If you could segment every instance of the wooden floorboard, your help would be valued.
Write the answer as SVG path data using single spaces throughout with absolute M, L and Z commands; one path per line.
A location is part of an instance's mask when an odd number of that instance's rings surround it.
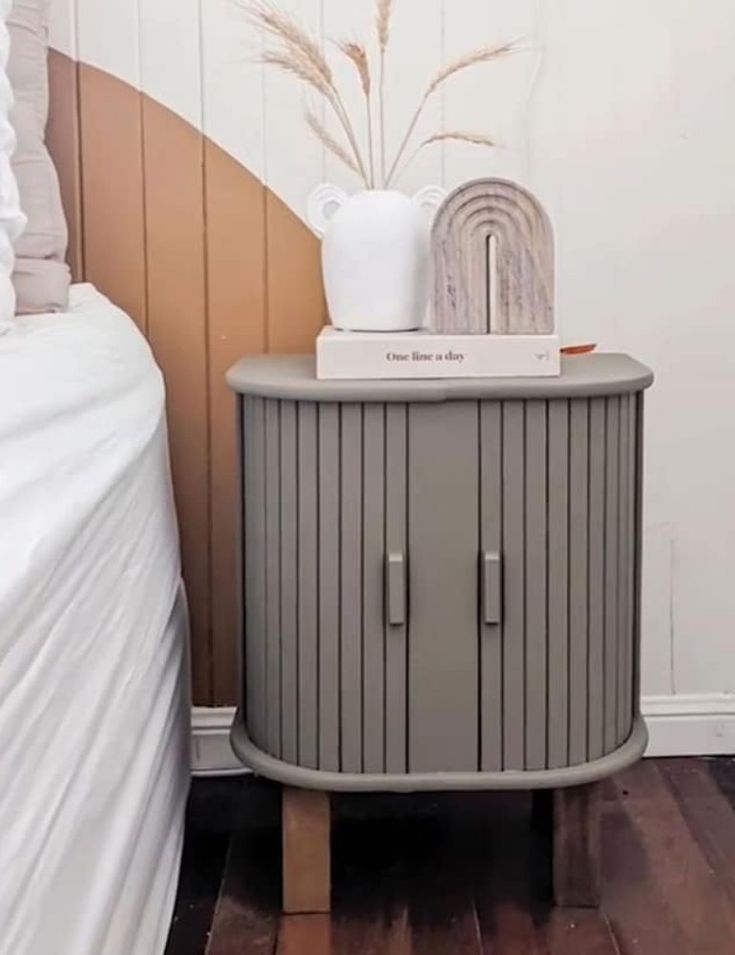
M 389 803 L 394 812 L 387 812 L 385 801 L 378 797 L 343 796 L 334 798 L 335 817 L 333 841 L 334 877 L 332 942 L 334 951 L 348 955 L 409 955 L 411 948 L 404 874 L 406 829 L 396 811 L 401 807 Z
M 227 811 L 232 799 L 232 786 L 214 780 L 205 782 L 197 780 L 193 784 L 189 800 L 180 880 L 175 909 L 165 955 L 202 955 L 208 940 L 231 835 L 231 819 Z
M 196 781 L 191 798 L 179 896 L 166 955 L 732 955 L 735 951 L 735 759 L 648 760 L 605 784 L 602 805 L 602 905 L 598 910 L 556 909 L 551 905 L 549 818 L 545 812 L 532 813 L 529 794 L 387 795 L 342 795 L 334 798 L 332 915 L 280 917 L 279 788 L 251 777 Z
M 659 949 L 666 952 L 679 951 L 701 955 L 732 955 L 735 937 L 735 915 L 730 899 L 683 816 L 673 792 L 666 782 L 654 759 L 639 763 L 616 780 L 626 813 L 634 828 L 644 856 L 647 876 L 643 885 L 652 887 L 665 906 L 659 918 L 667 920 L 678 935 L 677 947 Z M 655 932 L 660 932 L 659 919 L 648 913 Z
M 677 924 L 672 921 L 666 900 L 656 879 L 638 830 L 626 811 L 622 792 L 619 798 L 607 800 L 603 805 L 601 840 L 603 910 L 609 919 L 620 949 L 626 955 L 639 952 L 643 955 L 659 953 L 670 955 L 692 955 L 687 949 L 687 943 Z
M 678 801 L 680 809 L 708 863 L 721 882 L 730 899 L 731 904 L 735 905 L 735 813 L 726 793 L 721 790 L 710 770 L 711 759 L 663 759 L 656 762 Z
M 612 928 L 603 911 L 596 911 L 588 909 L 561 908 L 552 911 L 544 928 L 544 938 L 548 955 L 620 955 L 620 949 L 614 935 Z
M 481 834 L 481 827 L 473 826 L 471 819 L 460 814 L 464 802 L 445 797 L 435 801 L 436 815 L 415 821 L 407 820 L 404 824 L 404 843 L 403 880 L 413 952 L 429 955 L 482 955 L 481 931 L 476 907 L 474 874 L 477 868 L 480 840 L 472 838 L 471 833 Z
M 735 757 L 724 757 L 726 758 L 710 759 L 705 760 L 710 773 L 717 783 L 719 788 L 735 808 Z
M 489 819 L 483 831 L 478 825 L 477 843 L 482 851 L 475 870 L 475 896 L 483 944 L 483 955 L 547 955 L 543 935 L 543 925 L 549 910 L 548 898 L 551 891 L 551 863 L 549 842 L 551 817 L 534 819 L 530 794 L 492 794 L 485 797 Z
M 278 865 L 279 835 L 277 828 L 258 830 L 247 829 L 234 834 L 231 840 L 219 896 L 214 913 L 206 955 L 273 955 L 278 935 L 280 906 Z

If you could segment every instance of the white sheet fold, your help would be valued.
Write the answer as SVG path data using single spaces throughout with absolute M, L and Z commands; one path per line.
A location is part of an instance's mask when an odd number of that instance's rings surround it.
M 90 286 L 76 286 L 69 314 L 21 318 L 0 340 L 0 926 L 0 953 L 11 955 L 158 955 L 163 949 L 177 878 L 189 768 L 189 715 L 186 607 L 181 584 L 178 540 L 170 480 L 162 378 L 146 343 L 130 319 Z

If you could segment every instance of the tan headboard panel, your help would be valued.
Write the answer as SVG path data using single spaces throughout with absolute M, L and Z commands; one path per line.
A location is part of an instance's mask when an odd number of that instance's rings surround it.
M 223 381 L 226 368 L 240 356 L 267 351 L 312 352 L 314 337 L 325 317 L 318 263 L 318 242 L 297 217 L 251 173 L 178 116 L 116 78 L 52 52 L 50 66 L 52 87 L 49 144 L 60 174 L 70 232 L 70 260 L 76 280 L 90 281 L 128 312 L 148 338 L 165 375 L 173 470 L 193 631 L 192 658 L 195 703 L 228 705 L 236 701 L 236 638 L 237 633 L 236 526 L 237 501 L 235 404 Z

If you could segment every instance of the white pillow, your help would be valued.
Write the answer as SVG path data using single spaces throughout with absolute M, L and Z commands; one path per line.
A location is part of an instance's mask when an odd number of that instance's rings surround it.
M 10 41 L 6 23 L 12 4 L 12 0 L 0 0 L 0 329 L 7 328 L 15 313 L 16 298 L 11 278 L 15 261 L 13 244 L 21 234 L 26 224 L 26 218 L 21 210 L 17 185 L 11 164 L 11 158 L 15 143 L 15 134 L 9 120 L 9 114 L 13 99 L 11 86 L 6 71 L 10 47 Z

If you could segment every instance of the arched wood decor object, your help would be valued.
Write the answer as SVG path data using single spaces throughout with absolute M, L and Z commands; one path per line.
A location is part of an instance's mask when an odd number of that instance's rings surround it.
M 437 213 L 432 236 L 435 281 L 433 330 L 440 333 L 498 334 L 549 334 L 554 332 L 554 252 L 552 228 L 548 216 L 536 198 L 517 184 L 502 179 L 482 179 L 466 183 L 450 194 Z

